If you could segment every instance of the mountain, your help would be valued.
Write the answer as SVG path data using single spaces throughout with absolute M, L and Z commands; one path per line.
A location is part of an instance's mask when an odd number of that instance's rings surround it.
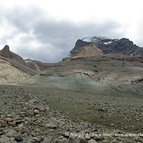
M 143 48 L 140 47 L 134 44 L 133 42 L 126 38 L 118 39 L 112 39 L 104 37 L 85 37 L 85 38 L 77 40 L 74 47 L 71 51 L 70 53 L 72 58 L 73 57 L 78 54 L 88 46 L 91 47 L 91 45 L 94 45 L 101 50 L 103 54 L 121 54 L 133 56 L 143 56 Z
M 20 56 L 16 54 L 11 51 L 10 50 L 9 46 L 7 45 L 6 44 L 2 50 L 0 50 L 0 60 L 2 61 L 6 61 L 5 62 L 6 63 L 9 63 L 10 66 L 15 68 L 21 72 L 25 72 L 23 73 L 30 75 L 34 75 L 38 73 L 35 69 L 34 71 L 33 69 L 28 67 L 24 59 Z M 4 62 L 2 62 L 3 64 Z M 1 64 L 0 66 L 2 66 Z
M 34 75 L 39 73 L 44 70 L 46 70 L 49 65 L 50 65 L 52 64 L 44 63 L 43 63 L 39 61 L 27 59 L 26 60 L 24 59 L 20 56 L 16 54 L 11 51 L 10 50 L 9 46 L 7 45 L 6 44 L 2 50 L 0 50 L 0 59 L 8 62 L 13 66 L 23 72 L 30 75 Z

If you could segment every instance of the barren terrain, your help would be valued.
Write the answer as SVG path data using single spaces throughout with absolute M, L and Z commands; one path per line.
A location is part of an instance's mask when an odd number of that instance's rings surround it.
M 3 57 L 1 57 L 0 64 L 0 143 L 99 143 L 143 143 L 143 93 L 142 95 L 143 87 L 143 58 L 118 54 L 113 55 L 111 54 L 103 55 L 98 51 L 100 54 L 93 56 L 90 50 L 88 54 L 91 56 L 86 56 L 86 50 L 82 52 L 78 56 L 67 58 L 60 62 L 55 64 L 48 64 L 36 61 L 28 60 L 22 64 L 17 61 Z

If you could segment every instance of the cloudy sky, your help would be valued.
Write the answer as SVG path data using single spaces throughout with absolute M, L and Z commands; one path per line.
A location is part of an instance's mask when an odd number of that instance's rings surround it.
M 113 38 L 119 38 L 126 37 L 133 41 L 136 44 L 143 47 L 143 27 L 142 29 L 143 21 L 143 0 L 0 0 L 0 49 L 6 44 L 10 45 L 11 50 L 19 54 L 25 58 L 37 59 L 46 62 L 56 62 L 60 60 L 68 55 L 70 50 L 73 48 L 76 41 L 78 39 L 89 36 L 103 36 Z

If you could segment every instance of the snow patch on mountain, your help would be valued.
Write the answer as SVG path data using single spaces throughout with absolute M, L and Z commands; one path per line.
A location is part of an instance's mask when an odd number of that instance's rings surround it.
M 91 43 L 92 42 L 98 44 L 102 43 L 106 45 L 108 44 L 112 44 L 112 42 L 117 41 L 119 40 L 117 39 L 109 39 L 111 38 L 101 36 L 95 37 L 89 36 L 91 37 L 85 37 L 82 39 L 81 40 L 85 42 L 90 42 Z

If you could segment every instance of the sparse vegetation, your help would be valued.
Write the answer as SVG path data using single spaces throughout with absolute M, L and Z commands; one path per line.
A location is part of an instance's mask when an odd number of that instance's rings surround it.
M 111 128 L 125 130 L 131 132 L 140 132 L 142 131 L 143 123 L 141 122 L 143 118 L 142 111 L 143 113 L 143 108 L 142 104 L 143 100 L 142 98 L 138 98 L 125 96 L 114 96 L 93 94 L 82 91 L 74 91 L 57 89 L 53 88 L 33 87 L 27 87 L 28 90 L 39 98 L 43 100 L 49 104 L 52 107 L 71 116 L 73 118 L 77 120 L 77 119 L 81 119 L 83 120 L 101 124 Z

